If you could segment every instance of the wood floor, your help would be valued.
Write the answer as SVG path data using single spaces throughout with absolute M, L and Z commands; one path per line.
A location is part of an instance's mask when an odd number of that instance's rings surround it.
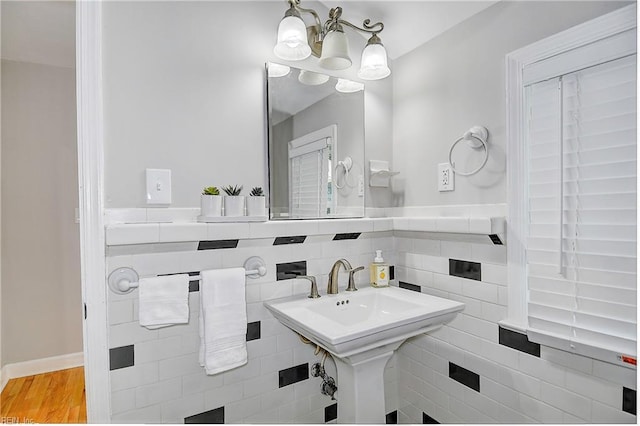
M 70 369 L 13 379 L 8 382 L 0 396 L 0 423 L 86 423 L 86 403 L 84 379 L 84 372 L 82 367 Z

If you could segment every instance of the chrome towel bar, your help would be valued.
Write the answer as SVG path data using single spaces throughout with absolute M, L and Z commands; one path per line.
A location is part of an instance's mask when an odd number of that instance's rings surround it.
M 117 294 L 127 294 L 129 293 L 139 286 L 139 278 L 138 274 L 133 268 L 127 267 L 123 267 L 113 270 L 108 277 L 108 283 L 110 290 Z M 244 264 L 246 277 L 255 279 L 265 275 L 267 271 L 265 261 L 260 257 L 254 256 L 247 259 Z M 201 280 L 201 275 L 195 275 L 193 276 L 189 276 L 189 281 Z

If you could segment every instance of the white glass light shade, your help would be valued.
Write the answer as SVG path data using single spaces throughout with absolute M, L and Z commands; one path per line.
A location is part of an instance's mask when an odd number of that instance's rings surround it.
M 335 87 L 338 92 L 345 93 L 352 93 L 364 90 L 364 84 L 345 79 L 339 78 L 337 83 Z
M 368 44 L 362 52 L 361 67 L 358 73 L 358 77 L 364 80 L 375 80 L 382 79 L 390 75 L 391 72 L 387 64 L 387 55 L 386 50 L 382 44 Z
M 274 63 L 269 63 L 268 68 L 268 77 L 276 78 L 278 77 L 282 77 L 288 75 L 290 71 L 290 67 L 285 65 Z
M 305 23 L 300 17 L 294 16 L 285 16 L 279 24 L 278 31 L 277 43 L 274 49 L 274 54 L 283 60 L 296 61 L 305 59 L 311 55 L 311 49 L 307 42 L 307 35 Z
M 343 32 L 334 30 L 329 32 L 325 37 L 322 43 L 322 52 L 319 64 L 322 68 L 333 70 L 341 70 L 349 68 L 351 66 L 352 62 L 349 56 L 349 49 L 347 35 Z
M 303 83 L 303 84 L 312 86 L 324 84 L 331 78 L 327 75 L 310 71 L 304 70 L 300 70 L 298 78 L 299 82 Z

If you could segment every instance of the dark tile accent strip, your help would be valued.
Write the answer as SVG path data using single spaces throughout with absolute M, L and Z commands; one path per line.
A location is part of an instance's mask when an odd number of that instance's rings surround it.
M 308 363 L 303 364 L 279 371 L 279 388 L 281 388 L 301 381 L 305 380 L 309 378 L 309 368 Z
M 274 240 L 273 245 L 298 244 L 305 242 L 306 236 L 287 236 L 285 237 L 276 237 Z
M 224 424 L 224 406 L 218 408 L 204 412 L 184 418 L 184 424 Z
M 499 328 L 499 344 L 524 352 L 537 357 L 540 357 L 540 344 L 529 341 L 526 334 L 520 333 L 500 327 Z
M 127 345 L 129 346 L 118 347 L 109 349 L 110 367 L 110 371 L 128 367 L 134 366 L 134 345 Z
M 397 410 L 396 410 L 385 415 L 385 424 L 398 424 L 398 419 Z
M 389 268 L 389 272 L 390 278 L 388 279 L 393 280 L 395 279 L 395 266 L 393 265 L 392 264 Z
M 276 280 L 282 280 L 291 279 L 301 275 L 307 275 L 307 266 L 306 261 L 299 261 L 295 262 L 283 263 L 276 265 Z
M 457 365 L 453 363 L 449 362 L 449 377 L 470 388 L 480 393 L 480 376 L 473 372 Z
M 335 241 L 340 240 L 347 240 L 358 239 L 358 237 L 362 234 L 360 233 L 339 233 L 334 236 L 333 240 Z
M 423 411 L 422 420 L 422 424 L 440 424 L 439 422 L 425 413 Z
M 636 415 L 637 395 L 636 390 L 628 389 L 630 388 L 623 387 L 623 394 L 622 409 L 623 411 L 631 414 Z
M 503 245 L 503 243 L 500 238 L 497 234 L 490 234 L 489 237 L 494 244 L 495 245 Z
M 400 281 L 399 283 L 399 287 L 405 289 L 421 293 L 421 287 L 417 285 L 412 284 Z
M 332 404 L 332 405 L 325 407 L 324 419 L 325 423 L 333 420 L 337 419 L 337 403 Z
M 481 264 L 476 262 L 472 262 L 454 259 L 449 259 L 449 274 L 454 276 L 481 281 Z
M 204 241 L 200 241 L 198 246 L 198 250 L 206 250 L 221 249 L 236 248 L 238 244 L 239 240 L 237 238 L 232 240 L 218 240 Z
M 246 342 L 247 341 L 256 340 L 261 338 L 261 322 L 259 321 L 255 321 L 257 322 L 252 322 L 247 324 Z
M 189 292 L 195 292 L 199 291 L 199 286 L 200 282 L 198 279 L 194 279 L 189 281 Z M 194 272 L 189 272 L 190 277 L 191 276 L 196 276 L 200 274 L 199 270 Z

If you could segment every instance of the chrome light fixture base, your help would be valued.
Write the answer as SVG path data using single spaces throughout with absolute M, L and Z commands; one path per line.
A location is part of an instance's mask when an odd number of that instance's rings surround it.
M 311 54 L 318 58 L 322 55 L 322 42 L 320 38 L 320 32 L 317 25 L 312 25 L 307 27 L 307 35 L 308 43 L 311 49 Z

